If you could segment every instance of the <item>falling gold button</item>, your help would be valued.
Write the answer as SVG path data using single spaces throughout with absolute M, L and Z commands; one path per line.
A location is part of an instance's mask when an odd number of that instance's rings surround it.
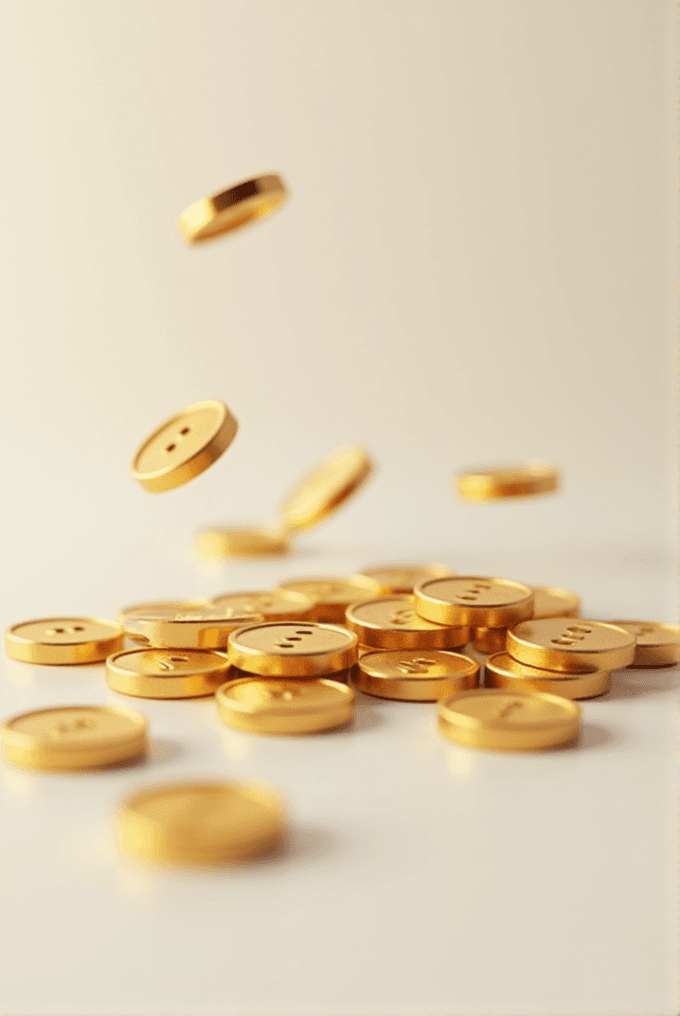
M 580 728 L 581 708 L 574 702 L 554 694 L 524 691 L 509 692 L 503 689 L 474 689 L 441 700 L 437 706 L 439 730 L 447 739 L 469 746 L 507 750 L 534 751 L 564 744 L 575 738 Z
M 229 634 L 240 626 L 263 620 L 262 615 L 242 613 L 230 607 L 214 608 L 205 602 L 187 610 L 177 610 L 171 601 L 168 605 L 158 604 L 145 607 L 141 604 L 134 614 L 132 608 L 127 608 L 126 630 L 132 630 L 139 639 L 144 638 L 152 648 L 217 649 L 226 647 Z
M 280 583 L 278 589 L 303 593 L 316 601 L 312 612 L 314 621 L 345 624 L 345 613 L 348 606 L 363 599 L 370 599 L 380 595 L 380 583 L 367 577 L 353 576 L 348 578 L 340 577 L 319 577 L 290 580 Z
M 123 645 L 123 632 L 120 625 L 108 620 L 88 618 L 50 618 L 19 623 L 7 629 L 5 639 L 6 654 L 15 660 L 44 665 L 75 665 L 101 661 Z
M 133 759 L 145 753 L 147 749 L 147 721 L 143 716 L 131 710 L 86 705 L 55 707 L 22 714 L 5 721 L 1 730 L 3 758 L 12 764 L 26 768 L 48 771 L 82 770 L 101 767 Z
M 612 624 L 622 628 L 634 636 L 636 640 L 635 654 L 633 662 L 628 666 L 646 668 L 651 667 L 670 666 L 680 661 L 680 626 L 660 622 L 642 621 L 613 621 Z
M 216 596 L 209 601 L 213 607 L 219 609 L 227 607 L 241 613 L 251 613 L 261 615 L 264 621 L 309 620 L 316 601 L 303 593 L 280 589 L 270 591 L 236 592 Z
M 448 565 L 433 564 L 409 565 L 411 564 L 379 565 L 361 569 L 359 575 L 375 580 L 380 584 L 380 595 L 405 594 L 411 594 L 416 585 L 430 578 L 434 578 L 448 576 L 453 574 Z
M 228 676 L 231 668 L 225 655 L 205 650 L 136 649 L 113 654 L 106 659 L 106 675 L 109 686 L 115 691 L 123 694 L 145 698 L 174 699 L 212 695 Z
M 284 503 L 280 512 L 282 528 L 295 532 L 318 524 L 335 511 L 366 482 L 373 471 L 374 465 L 366 449 L 359 445 L 343 446 L 328 456 L 293 490 Z
M 508 631 L 506 652 L 519 662 L 553 671 L 578 672 L 585 664 L 596 669 L 610 671 L 628 666 L 633 660 L 635 653 L 635 636 L 622 628 L 610 624 L 582 619 L 550 618 L 522 622 Z
M 415 611 L 413 597 L 407 595 L 383 597 L 352 604 L 346 610 L 346 626 L 356 633 L 361 645 L 389 649 L 414 649 L 418 648 L 441 649 L 461 648 L 468 641 L 469 631 L 468 627 L 442 625 L 419 618 Z
M 240 628 L 230 636 L 228 654 L 230 662 L 235 666 L 251 674 L 280 677 L 304 677 L 325 676 L 353 666 L 357 659 L 357 636 L 345 628 L 339 626 L 309 622 L 272 622 Z
M 149 492 L 162 492 L 177 488 L 200 474 L 219 458 L 232 442 L 238 429 L 237 421 L 223 403 L 217 400 L 206 400 L 189 406 L 166 421 L 147 438 L 135 453 L 131 467 L 134 478 Z
M 234 557 L 253 557 L 286 554 L 289 549 L 289 541 L 287 535 L 280 530 L 251 527 L 212 527 L 203 530 L 196 534 L 195 541 L 196 550 L 201 557 L 212 560 L 222 560 Z
M 484 467 L 459 473 L 456 478 L 458 497 L 464 501 L 482 502 L 499 499 L 534 496 L 551 493 L 559 489 L 560 483 L 559 469 L 551 463 L 539 460 L 532 460 L 526 462 L 503 466 Z
M 285 680 L 255 677 L 249 677 L 224 683 L 216 692 L 217 712 L 223 722 L 230 727 L 257 733 L 292 735 L 307 734 L 330 730 L 347 724 L 353 719 L 357 694 L 346 684 L 327 679 Z
M 401 649 L 388 651 L 365 653 L 360 657 L 355 678 L 356 685 L 361 691 L 374 696 L 405 701 L 431 702 L 477 685 L 480 667 L 477 662 L 464 655 L 440 650 L 426 651 L 411 649 Z
M 584 665 L 581 672 L 568 674 L 534 667 L 518 662 L 503 651 L 489 657 L 485 664 L 485 683 L 487 687 L 503 688 L 509 691 L 520 690 L 548 692 L 570 699 L 585 699 L 603 695 L 610 690 L 611 676 L 608 671 L 599 670 Z
M 267 174 L 243 181 L 207 198 L 200 199 L 183 211 L 176 221 L 177 230 L 187 243 L 196 244 L 215 238 L 270 215 L 281 206 L 287 196 L 286 187 L 281 177 L 275 174 Z
M 525 584 L 511 580 L 480 576 L 456 576 L 429 580 L 417 585 L 414 592 L 417 613 L 422 617 L 441 624 L 466 625 L 475 628 L 481 627 L 496 628 L 507 627 L 532 616 L 533 608 L 533 590 Z

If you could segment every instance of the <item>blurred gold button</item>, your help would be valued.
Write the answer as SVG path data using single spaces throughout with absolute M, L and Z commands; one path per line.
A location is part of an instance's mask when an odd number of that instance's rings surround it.
M 149 492 L 161 492 L 177 488 L 200 474 L 219 458 L 232 442 L 238 429 L 237 422 L 223 402 L 216 400 L 206 400 L 189 406 L 166 421 L 145 440 L 134 455 L 131 466 L 133 477 Z
M 521 463 L 501 466 L 484 467 L 461 472 L 456 478 L 458 496 L 461 500 L 479 502 L 500 499 L 533 496 L 551 493 L 559 489 L 560 477 L 559 470 L 552 463 L 539 460 L 532 460 Z
M 479 664 L 467 656 L 447 651 L 433 650 L 398 649 L 380 652 L 369 652 L 361 655 L 356 672 L 355 683 L 361 691 L 374 696 L 405 701 L 434 701 L 462 690 L 474 688 L 478 684 Z
M 171 600 L 167 601 L 152 601 L 133 605 L 122 608 L 118 614 L 118 619 L 127 637 L 133 641 L 142 644 L 148 643 L 148 639 L 138 627 L 138 621 L 157 616 L 159 612 L 162 617 L 172 616 L 205 608 L 208 601 L 204 600 Z
M 439 730 L 447 739 L 466 745 L 485 748 L 532 751 L 560 745 L 572 740 L 580 730 L 581 708 L 572 701 L 553 694 L 523 691 L 508 692 L 502 689 L 474 689 L 441 700 L 437 705 Z
M 230 636 L 228 654 L 230 662 L 235 666 L 251 674 L 280 677 L 304 677 L 323 676 L 351 667 L 357 660 L 357 636 L 345 628 L 339 626 L 309 622 L 272 622 L 240 628 Z
M 265 785 L 202 781 L 178 783 L 139 790 L 122 803 L 116 817 L 117 831 L 120 847 L 126 854 L 150 861 L 195 864 L 216 864 L 241 860 L 269 852 L 280 844 L 284 830 L 285 806 L 279 794 Z
M 44 665 L 75 665 L 101 661 L 123 645 L 123 633 L 120 625 L 108 620 L 101 619 L 68 617 L 43 619 L 19 623 L 7 629 L 5 637 L 5 648 L 7 655 L 16 660 Z
M 291 735 L 307 734 L 334 729 L 349 723 L 353 719 L 357 694 L 346 684 L 329 679 L 285 680 L 255 677 L 247 677 L 225 683 L 216 692 L 217 711 L 222 721 L 230 727 L 257 733 Z
M 145 638 L 150 646 L 156 648 L 203 649 L 218 649 L 226 647 L 230 632 L 244 625 L 263 620 L 260 614 L 246 614 L 228 607 L 214 608 L 205 602 L 188 610 L 177 610 L 172 603 L 166 606 L 159 604 L 152 606 L 140 606 L 134 614 L 132 608 L 127 608 L 126 630 L 131 629 L 140 638 Z
M 281 177 L 275 174 L 267 174 L 243 181 L 209 197 L 200 199 L 183 211 L 176 221 L 176 227 L 186 243 L 195 244 L 213 239 L 257 220 L 265 218 L 277 210 L 287 197 L 286 187 Z
M 357 445 L 342 447 L 329 455 L 294 489 L 285 501 L 280 512 L 282 528 L 295 532 L 318 524 L 331 514 L 364 484 L 373 471 L 373 463 L 366 449 Z
M 533 587 L 534 597 L 534 618 L 539 619 L 554 617 L 579 617 L 581 602 L 580 597 L 568 590 L 557 587 L 547 586 L 549 587 Z
M 22 714 L 5 721 L 1 729 L 3 758 L 12 764 L 26 768 L 49 771 L 78 770 L 97 768 L 133 759 L 145 753 L 147 749 L 147 721 L 143 716 L 131 710 L 85 705 L 55 707 Z
M 363 599 L 369 599 L 380 595 L 380 586 L 378 582 L 367 577 L 352 576 L 347 578 L 341 577 L 319 577 L 288 580 L 279 584 L 278 589 L 300 592 L 316 600 L 312 613 L 314 621 L 345 624 L 345 613 L 348 606 Z
M 632 662 L 635 654 L 635 637 L 622 628 L 610 624 L 582 619 L 549 618 L 524 621 L 508 631 L 506 646 L 507 653 L 519 662 L 553 671 L 578 672 L 585 664 L 596 669 L 609 671 L 625 667 Z
M 419 618 L 415 611 L 413 597 L 407 595 L 383 597 L 352 604 L 346 610 L 346 626 L 356 633 L 362 645 L 388 649 L 415 649 L 420 648 L 443 649 L 460 648 L 468 641 L 469 631 L 468 627 L 442 625 Z
M 680 626 L 660 622 L 634 621 L 615 621 L 611 623 L 625 630 L 634 636 L 636 640 L 635 654 L 633 661 L 629 666 L 646 668 L 651 667 L 670 666 L 680 661 Z
M 278 589 L 270 591 L 236 592 L 219 595 L 211 599 L 210 604 L 217 609 L 228 607 L 240 613 L 252 613 L 261 615 L 264 621 L 304 620 L 309 618 L 316 602 L 313 598 L 302 593 L 289 590 Z
M 530 666 L 517 661 L 504 652 L 499 652 L 489 657 L 485 664 L 485 683 L 487 687 L 504 688 L 511 691 L 515 689 L 548 692 L 570 699 L 585 699 L 602 695 L 609 691 L 611 682 L 610 672 L 584 666 L 578 674 L 567 674 Z
M 252 557 L 270 555 L 282 555 L 289 551 L 289 541 L 287 535 L 279 530 L 251 527 L 224 527 L 216 526 L 197 532 L 195 539 L 196 549 L 200 556 L 213 560 L 227 559 L 233 557 Z
M 146 698 L 173 699 L 212 695 L 228 676 L 231 668 L 225 655 L 205 650 L 136 649 L 113 654 L 106 659 L 106 675 L 109 686 L 115 691 L 123 694 Z
M 449 566 L 433 563 L 435 564 L 412 564 L 379 565 L 361 569 L 359 575 L 377 581 L 380 585 L 380 595 L 403 594 L 411 594 L 416 585 L 430 578 L 434 578 L 448 576 L 453 574 Z
M 470 640 L 473 647 L 479 652 L 486 654 L 498 653 L 504 651 L 506 642 L 507 632 L 507 627 L 497 628 L 480 627 L 471 630 L 471 636 Z
M 533 590 L 525 584 L 507 579 L 480 576 L 455 576 L 453 577 L 428 580 L 416 586 L 414 593 L 417 613 L 426 619 L 445 624 L 492 628 L 507 627 L 532 616 L 533 608 Z

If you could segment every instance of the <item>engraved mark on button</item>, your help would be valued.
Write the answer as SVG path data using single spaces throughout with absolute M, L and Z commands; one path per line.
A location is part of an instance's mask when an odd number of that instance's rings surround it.
M 301 694 L 300 689 L 287 687 L 282 685 L 278 685 L 267 688 L 267 697 L 274 699 L 288 701 Z
M 173 451 L 177 446 L 176 442 L 177 438 L 172 442 L 164 449 L 169 453 Z M 186 426 L 179 431 L 178 439 L 186 435 L 186 434 L 190 432 L 190 427 Z
M 567 627 L 562 634 L 552 639 L 551 642 L 558 645 L 572 645 L 584 639 L 586 635 L 592 632 L 591 628 L 576 625 Z
M 309 629 L 297 629 L 293 635 L 282 637 L 279 642 L 275 643 L 275 648 L 280 648 L 284 649 L 291 648 L 296 648 L 296 642 L 302 642 L 305 636 L 309 636 L 314 634 L 314 631 Z
M 418 657 L 411 660 L 400 661 L 396 665 L 396 669 L 405 674 L 414 674 L 427 673 L 431 667 L 436 665 L 436 661 L 422 657 Z
M 62 634 L 75 634 L 73 633 L 84 631 L 86 627 L 79 625 L 67 627 L 58 627 L 47 629 L 45 634 L 52 636 Z
M 69 720 L 64 720 L 54 725 L 49 732 L 51 737 L 56 738 L 64 737 L 74 733 L 78 733 L 84 730 L 93 728 L 97 726 L 96 721 L 89 717 L 80 717 Z
M 171 671 L 177 669 L 174 665 L 176 663 L 184 663 L 189 662 L 189 658 L 186 656 L 175 655 L 177 656 L 172 656 L 167 659 L 161 659 L 158 665 L 160 670 Z
M 492 589 L 493 584 L 486 581 L 479 581 L 471 584 L 462 592 L 458 595 L 458 599 L 469 601 L 473 601 L 477 599 L 482 592 Z
M 517 700 L 513 700 L 508 703 L 500 710 L 498 714 L 498 718 L 506 719 L 513 710 L 522 707 L 523 703 Z
M 416 613 L 412 607 L 404 607 L 395 610 L 389 617 L 388 623 L 395 626 L 406 625 L 412 622 Z

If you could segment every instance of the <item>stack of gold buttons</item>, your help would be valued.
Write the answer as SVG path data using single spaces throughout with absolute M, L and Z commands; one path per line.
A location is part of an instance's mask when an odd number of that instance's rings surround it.
M 311 618 L 316 621 L 334 624 L 344 624 L 346 610 L 350 604 L 381 595 L 381 586 L 379 582 L 367 576 L 356 575 L 349 577 L 322 577 L 304 578 L 285 581 L 277 586 L 277 591 L 293 591 L 309 597 L 316 602 L 311 614 Z
M 205 602 L 169 601 L 145 604 L 126 608 L 120 614 L 125 631 L 135 640 L 156 648 L 199 649 L 223 649 L 227 646 L 229 634 L 240 626 L 264 619 L 261 614 L 240 610 L 228 605 L 218 606 Z
M 533 618 L 572 617 L 578 617 L 580 609 L 580 598 L 575 594 L 565 589 L 557 587 L 533 587 L 534 598 L 533 613 Z M 472 631 L 472 645 L 480 652 L 486 654 L 494 654 L 504 652 L 506 647 L 507 627 L 499 628 L 478 627 Z

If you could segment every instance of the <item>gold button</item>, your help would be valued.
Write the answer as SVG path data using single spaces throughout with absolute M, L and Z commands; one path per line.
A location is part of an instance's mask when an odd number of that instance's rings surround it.
M 226 656 L 206 650 L 135 649 L 110 655 L 106 661 L 106 675 L 109 686 L 115 691 L 123 694 L 146 698 L 172 699 L 212 695 L 225 680 L 231 668 Z
M 504 652 L 499 652 L 488 658 L 485 664 L 485 683 L 487 687 L 504 688 L 510 691 L 516 690 L 539 691 L 553 693 L 569 699 L 585 699 L 602 695 L 609 691 L 611 682 L 610 672 L 584 665 L 578 674 L 567 674 L 530 666 L 517 661 Z
M 507 627 L 497 628 L 481 627 L 472 629 L 471 634 L 471 645 L 479 652 L 485 654 L 490 654 L 503 652 L 505 648 L 507 633 Z
M 218 714 L 223 722 L 230 727 L 255 733 L 292 735 L 307 734 L 334 729 L 347 724 L 353 719 L 356 702 L 356 693 L 345 684 L 330 679 L 282 680 L 249 677 L 224 683 L 216 692 Z
M 442 649 L 461 648 L 468 640 L 470 630 L 466 627 L 441 625 L 419 618 L 415 611 L 413 596 L 404 595 L 383 597 L 352 604 L 346 610 L 346 626 L 356 633 L 362 645 L 388 649 L 415 649 L 419 648 Z
M 374 696 L 405 701 L 417 701 L 430 702 L 477 685 L 480 667 L 477 662 L 464 655 L 439 650 L 427 651 L 407 649 L 379 652 L 368 652 L 360 657 L 356 673 L 355 682 L 361 691 Z
M 229 593 L 214 597 L 210 602 L 213 607 L 219 609 L 227 607 L 241 613 L 251 613 L 261 615 L 264 621 L 309 620 L 315 604 L 314 599 L 302 593 L 280 589 L 271 591 L 239 592 Z
M 635 637 L 620 627 L 600 622 L 581 619 L 549 618 L 522 622 L 508 631 L 506 650 L 517 661 L 549 670 L 568 672 L 578 672 L 584 664 L 602 670 L 610 671 L 625 667 L 632 662 L 635 654 Z
M 439 730 L 449 740 L 470 746 L 506 750 L 538 750 L 564 744 L 577 736 L 580 727 L 581 709 L 575 702 L 553 694 L 523 691 L 510 692 L 500 689 L 474 689 L 441 700 L 437 706 Z
M 277 210 L 287 197 L 286 187 L 281 177 L 275 174 L 267 174 L 241 182 L 207 198 L 200 199 L 183 211 L 176 221 L 177 230 L 187 243 L 195 244 L 218 237 L 250 223 L 267 217 Z
M 380 585 L 380 595 L 403 594 L 411 594 L 416 585 L 430 578 L 434 578 L 448 576 L 454 574 L 447 565 L 436 564 L 408 565 L 379 565 L 361 569 L 359 575 L 377 581 Z
M 154 618 L 160 611 L 162 616 L 171 616 L 176 614 L 189 612 L 207 607 L 208 600 L 172 600 L 170 601 L 154 601 L 142 603 L 122 608 L 118 614 L 118 619 L 127 637 L 133 641 L 143 644 L 148 643 L 148 639 L 138 627 L 138 621 L 149 617 Z
M 380 583 L 367 577 L 353 576 L 348 578 L 340 577 L 319 577 L 290 580 L 280 583 L 277 589 L 288 590 L 303 593 L 316 601 L 312 614 L 315 621 L 344 624 L 346 608 L 352 603 L 365 599 L 373 598 L 380 595 Z
M 161 492 L 177 488 L 200 474 L 219 458 L 232 442 L 238 429 L 237 421 L 223 403 L 217 400 L 206 400 L 189 406 L 166 421 L 145 440 L 134 455 L 131 466 L 133 477 L 149 492 Z
M 613 621 L 612 624 L 622 628 L 634 636 L 636 640 L 635 655 L 633 661 L 629 666 L 636 667 L 651 667 L 670 666 L 680 661 L 680 626 L 659 622 L 635 621 Z
M 261 615 L 242 613 L 229 607 L 214 608 L 205 602 L 188 610 L 177 610 L 172 602 L 167 605 L 160 604 L 145 607 L 141 605 L 133 614 L 133 608 L 127 608 L 126 630 L 131 629 L 138 638 L 144 638 L 152 648 L 217 649 L 226 647 L 229 634 L 240 626 L 262 620 Z
M 196 533 L 195 544 L 198 555 L 211 560 L 219 560 L 234 557 L 252 557 L 268 555 L 282 555 L 289 551 L 289 541 L 287 535 L 281 531 L 252 527 L 212 527 Z
M 373 471 L 374 465 L 366 449 L 361 446 L 344 446 L 329 455 L 293 490 L 284 503 L 280 511 L 282 528 L 294 532 L 316 525 L 331 514 L 364 484 Z
M 284 830 L 284 801 L 274 790 L 257 784 L 206 782 L 179 783 L 144 789 L 133 794 L 120 806 L 117 816 L 117 833 L 120 846 L 125 853 L 149 861 L 192 864 L 217 864 L 241 860 L 272 851 L 280 844 Z
M 123 645 L 123 633 L 120 625 L 108 620 L 88 618 L 71 618 L 50 618 L 24 622 L 7 628 L 5 639 L 5 648 L 7 655 L 16 660 L 45 665 L 75 665 L 101 661 Z
M 455 576 L 453 577 L 428 580 L 417 586 L 414 591 L 417 613 L 426 619 L 444 624 L 497 628 L 509 626 L 532 616 L 533 606 L 533 590 L 525 584 L 511 580 L 479 576 Z
M 57 707 L 26 713 L 7 720 L 1 728 L 3 757 L 16 766 L 40 770 L 81 770 L 101 767 L 135 758 L 147 751 L 147 721 L 143 716 L 130 710 L 87 705 Z
M 580 597 L 564 588 L 548 586 L 550 587 L 533 587 L 534 595 L 534 618 L 539 619 L 554 617 L 579 617 L 581 602 Z
M 243 627 L 229 636 L 228 657 L 233 665 L 249 673 L 265 676 L 302 677 L 324 676 L 350 667 L 357 661 L 357 636 L 341 626 L 308 622 L 272 622 L 270 623 Z
M 458 497 L 466 501 L 481 502 L 498 499 L 533 496 L 551 493 L 558 490 L 560 486 L 560 474 L 556 466 L 549 462 L 534 460 L 511 465 L 486 467 L 461 472 L 456 478 Z

